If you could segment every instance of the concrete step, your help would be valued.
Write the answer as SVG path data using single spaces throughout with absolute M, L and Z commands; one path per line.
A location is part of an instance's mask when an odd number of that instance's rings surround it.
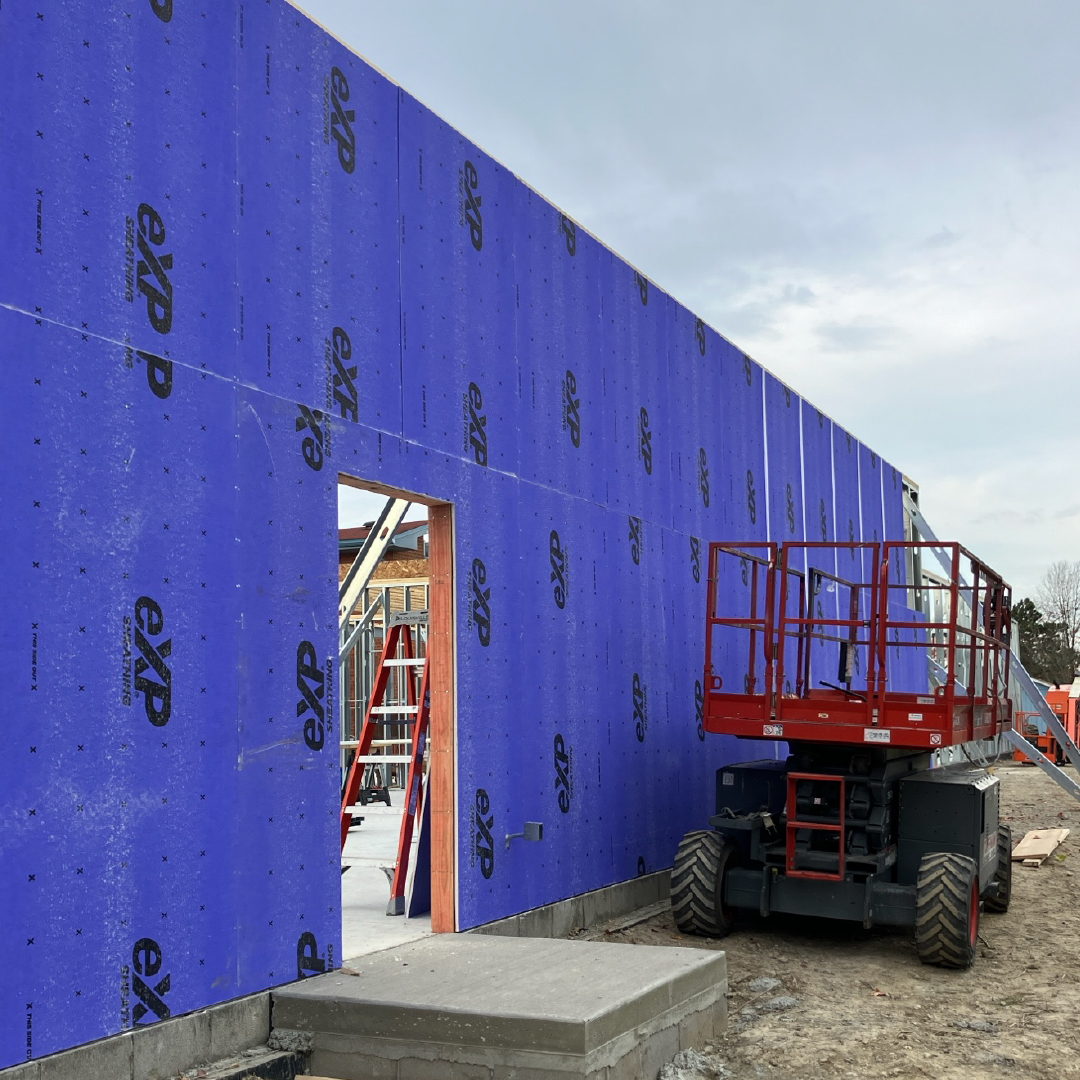
M 205 1065 L 193 1067 L 181 1073 L 178 1080 L 277 1080 L 293 1080 L 304 1072 L 307 1062 L 307 1053 L 261 1046 L 248 1049 L 220 1061 Z
M 655 1080 L 661 1067 L 681 1049 L 701 1046 L 717 1037 L 726 1022 L 726 957 L 722 952 L 552 939 L 438 935 L 355 960 L 355 974 L 333 971 L 273 991 L 273 1030 L 291 1029 L 312 1034 L 310 1073 L 342 1080 L 500 1080 L 510 1077 L 532 1080 L 585 1077 L 607 1080 Z

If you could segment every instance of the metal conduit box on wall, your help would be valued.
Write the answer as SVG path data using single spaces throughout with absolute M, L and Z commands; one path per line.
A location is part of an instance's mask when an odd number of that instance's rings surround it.
M 0 646 L 7 724 L 0 779 L 0 1067 L 335 967 L 341 962 L 336 703 L 336 492 L 338 472 L 454 503 L 457 793 L 457 929 L 464 929 L 668 866 L 681 834 L 709 815 L 717 766 L 762 753 L 701 729 L 704 612 L 709 539 L 903 538 L 900 475 L 448 125 L 285 2 L 74 1 L 58 9 L 11 3 L 0 6 L 0 391 L 6 465 L 0 476 L 0 562 L 6 587 Z M 544 822 L 543 843 L 503 845 L 525 820 Z

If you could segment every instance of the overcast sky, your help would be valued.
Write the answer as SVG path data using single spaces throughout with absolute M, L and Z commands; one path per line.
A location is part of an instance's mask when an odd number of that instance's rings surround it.
M 1080 411 L 1077 393 L 1080 247 L 1080 3 L 988 0 L 700 0 L 696 2 L 447 0 L 300 0 L 302 8 L 747 352 L 917 481 L 927 520 L 943 538 L 959 539 L 1010 578 L 1017 596 L 1028 595 L 1051 560 L 1080 558 Z

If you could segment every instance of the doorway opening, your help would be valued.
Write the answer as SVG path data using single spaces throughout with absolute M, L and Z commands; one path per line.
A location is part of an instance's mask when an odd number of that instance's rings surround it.
M 352 776 L 342 830 L 342 956 L 344 961 L 432 933 L 456 930 L 456 864 L 453 531 L 451 503 L 339 473 L 338 500 L 339 617 L 338 718 L 342 796 Z M 426 736 L 414 740 L 426 687 Z

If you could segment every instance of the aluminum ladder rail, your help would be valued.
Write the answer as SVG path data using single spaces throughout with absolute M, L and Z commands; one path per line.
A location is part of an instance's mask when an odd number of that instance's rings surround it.
M 411 504 L 409 500 L 389 497 L 339 588 L 339 644 L 338 667 L 339 685 L 338 708 L 339 731 L 343 740 L 349 708 L 347 693 L 351 655 L 383 604 L 383 598 L 380 594 L 363 612 L 361 618 L 350 627 L 349 622 L 357 606 L 363 597 L 375 571 L 386 553 Z M 349 747 L 341 745 L 341 770 L 345 770 L 345 756 Z
M 391 498 L 387 502 L 370 532 L 339 589 L 339 633 L 344 634 L 350 618 L 412 503 L 407 499 Z
M 1080 750 L 1067 733 L 1043 696 L 1037 688 L 1016 654 L 1010 653 L 1010 675 L 1031 700 L 1075 768 L 1080 774 Z M 1080 801 L 1080 785 L 1014 729 L 1011 728 L 1001 733 L 1005 739 L 1041 769 L 1071 796 Z M 934 542 L 939 542 L 916 505 L 907 500 L 907 508 L 913 519 L 913 523 L 921 538 Z
M 1080 750 L 1067 733 L 1015 655 L 1011 662 L 1011 675 L 1034 701 L 1039 713 L 1075 768 L 1080 774 Z M 1006 739 L 1045 772 L 1076 799 L 1080 802 L 1080 785 L 1048 758 L 1017 731 L 1010 729 L 1003 733 Z

